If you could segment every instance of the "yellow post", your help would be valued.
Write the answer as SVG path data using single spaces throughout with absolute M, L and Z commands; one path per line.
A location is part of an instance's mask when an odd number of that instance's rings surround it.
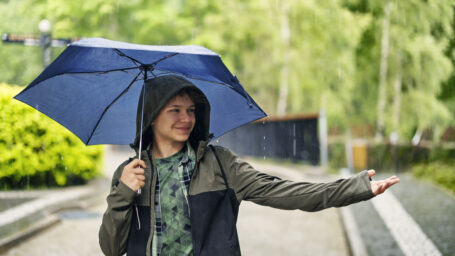
M 368 164 L 367 143 L 363 140 L 355 140 L 353 144 L 353 161 L 354 169 L 357 170 L 364 170 L 366 169 Z

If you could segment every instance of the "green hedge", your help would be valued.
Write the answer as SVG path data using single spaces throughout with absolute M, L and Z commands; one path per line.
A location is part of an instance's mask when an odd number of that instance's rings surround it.
M 102 166 L 103 146 L 86 146 L 74 135 L 61 125 L 27 105 L 11 98 L 23 88 L 0 83 L 0 189 L 43 187 L 60 186 L 80 184 L 100 175 Z
M 368 168 L 374 169 L 378 171 L 388 171 L 392 170 L 401 171 L 411 171 L 415 177 L 433 182 L 455 193 L 455 148 L 433 147 L 434 148 L 422 147 L 418 147 L 410 145 L 400 145 L 393 147 L 389 144 L 368 144 Z M 329 144 L 329 165 L 331 171 L 337 171 L 341 168 L 347 166 L 346 159 L 345 147 L 344 143 L 338 142 Z
M 337 173 L 338 173 L 339 169 L 342 168 L 347 167 L 345 144 L 343 143 L 338 142 L 336 143 L 330 143 L 328 146 L 328 160 L 329 168 L 330 172 Z
M 433 162 L 431 163 L 417 165 L 413 167 L 413 173 L 415 177 L 422 179 L 431 181 L 436 183 L 449 190 L 455 194 L 455 163 L 451 164 L 438 162 Z
M 368 157 L 367 162 L 367 168 L 379 170 L 393 170 L 404 171 L 412 169 L 412 167 L 418 164 L 425 164 L 435 162 L 448 163 L 452 163 L 455 158 L 455 148 L 432 147 L 434 148 L 408 145 L 398 145 L 394 147 L 390 144 L 382 144 L 376 143 L 367 145 L 367 153 Z M 337 170 L 340 168 L 347 166 L 346 159 L 345 145 L 343 142 L 329 143 L 329 165 L 331 169 Z

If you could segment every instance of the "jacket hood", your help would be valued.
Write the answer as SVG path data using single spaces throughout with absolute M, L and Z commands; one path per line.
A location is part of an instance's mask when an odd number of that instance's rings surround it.
M 209 140 L 210 110 L 210 105 L 206 97 L 199 88 L 183 77 L 176 75 L 165 75 L 156 77 L 145 81 L 145 85 L 140 94 L 136 119 L 136 137 L 131 147 L 137 151 L 139 149 L 140 131 L 142 108 L 142 99 L 145 87 L 144 110 L 142 133 L 142 150 L 151 145 L 153 138 L 153 132 L 151 124 L 155 119 L 169 100 L 182 90 L 188 88 L 193 91 L 198 95 L 198 99 L 195 103 L 196 107 L 195 113 L 196 121 L 195 126 L 189 138 L 189 141 L 192 147 L 196 149 L 200 140 Z

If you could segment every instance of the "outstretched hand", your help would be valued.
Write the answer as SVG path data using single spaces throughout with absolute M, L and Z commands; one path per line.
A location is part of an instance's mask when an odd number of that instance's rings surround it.
M 374 195 L 378 195 L 381 194 L 387 189 L 391 186 L 395 184 L 400 182 L 400 179 L 394 175 L 386 179 L 382 180 L 371 180 L 370 182 L 372 191 Z M 370 178 L 375 175 L 375 170 L 368 170 L 368 175 Z

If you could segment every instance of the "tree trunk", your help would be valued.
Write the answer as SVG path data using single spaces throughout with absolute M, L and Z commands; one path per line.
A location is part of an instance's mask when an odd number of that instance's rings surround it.
M 396 134 L 397 138 L 397 143 L 399 139 L 400 121 L 401 99 L 402 82 L 401 65 L 401 51 L 397 51 L 397 72 L 395 77 L 394 86 L 393 110 L 393 132 Z
M 384 8 L 384 16 L 382 26 L 381 51 L 380 67 L 379 76 L 379 81 L 378 106 L 377 121 L 376 140 L 382 141 L 384 134 L 384 115 L 386 100 L 387 92 L 386 88 L 387 78 L 387 64 L 389 52 L 389 32 L 390 22 L 391 2 L 388 0 Z
M 289 52 L 290 48 L 290 37 L 291 31 L 290 33 L 289 18 L 289 4 L 285 2 L 282 4 L 282 8 L 280 17 L 281 29 L 282 53 L 283 61 L 281 65 L 280 79 L 279 96 L 277 106 L 277 115 L 284 115 L 287 110 L 287 106 L 289 90 L 289 68 L 290 56 Z

